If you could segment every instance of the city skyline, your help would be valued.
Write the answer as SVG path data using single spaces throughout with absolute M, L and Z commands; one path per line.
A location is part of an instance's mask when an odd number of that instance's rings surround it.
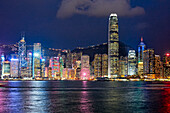
M 34 113 L 51 112 L 58 113 L 120 113 L 141 113 L 152 113 L 156 112 L 165 113 L 170 113 L 170 48 L 169 44 L 170 40 L 170 20 L 169 14 L 170 10 L 170 0 L 14 0 L 10 1 L 6 0 L 1 0 L 0 5 L 0 106 L 0 113 L 6 112 L 13 113 L 23 112 Z
M 81 12 L 76 13 L 76 11 L 67 12 L 67 16 L 65 13 L 65 17 L 61 17 L 61 12 L 63 11 L 63 7 L 67 6 L 67 0 L 55 1 L 47 2 L 43 1 L 38 4 L 39 1 L 26 1 L 20 1 L 20 0 L 15 3 L 14 4 L 12 0 L 10 3 L 6 1 L 2 1 L 2 6 L 0 12 L 1 19 L 0 20 L 0 33 L 1 43 L 10 44 L 15 42 L 20 39 L 20 33 L 25 30 L 26 34 L 26 41 L 29 45 L 37 42 L 41 43 L 46 47 L 66 49 L 73 49 L 80 46 L 85 47 L 91 45 L 95 45 L 99 43 L 107 42 L 107 26 L 109 15 L 113 10 L 106 11 L 98 14 L 95 9 L 94 14 L 91 13 Z M 168 41 L 169 43 L 169 30 L 167 26 L 169 26 L 169 15 L 168 17 L 169 8 L 168 7 L 169 1 L 166 0 L 162 1 L 145 1 L 147 0 L 139 1 L 134 1 L 128 2 L 125 0 L 121 0 L 125 2 L 125 6 L 128 6 L 130 10 L 127 10 L 130 12 L 125 12 L 125 8 L 121 13 L 118 9 L 120 8 L 114 9 L 116 14 L 117 12 L 119 16 L 120 36 L 120 41 L 132 46 L 137 51 L 137 46 L 141 36 L 143 36 L 146 44 L 149 45 L 149 48 L 155 48 L 156 53 L 162 55 L 169 50 Z M 93 7 L 98 5 L 99 3 L 97 2 L 85 4 L 84 2 L 80 3 L 76 0 L 75 0 L 75 4 L 70 4 L 68 9 L 72 9 L 76 5 L 81 6 L 78 10 L 85 8 L 81 4 L 89 5 Z M 131 12 L 132 9 L 136 11 L 135 14 Z M 101 0 L 104 4 L 108 4 L 108 2 L 103 2 L 105 1 Z M 108 9 L 111 9 L 109 5 L 106 5 Z M 110 2 L 114 5 L 115 2 Z M 106 12 L 105 16 L 103 14 Z M 114 0 L 112 1 L 118 1 Z M 149 42 L 152 41 L 152 43 Z
M 107 50 L 102 49 L 102 53 L 97 52 L 91 57 L 95 58 L 90 60 L 91 55 L 83 52 L 84 51 L 74 52 L 69 50 L 63 51 L 66 53 L 62 54 L 63 50 L 59 50 L 57 54 L 51 56 L 48 52 L 44 50 L 41 43 L 34 43 L 31 48 L 27 48 L 25 38 L 25 34 L 21 33 L 21 40 L 17 44 L 11 45 L 1 45 L 1 56 L 0 60 L 1 66 L 0 71 L 2 72 L 1 79 L 6 80 L 101 80 L 99 79 L 108 80 L 121 80 L 119 81 L 128 80 L 138 80 L 136 81 L 143 80 L 169 80 L 170 77 L 169 72 L 170 66 L 169 57 L 169 53 L 165 53 L 161 61 L 161 57 L 159 55 L 155 54 L 155 50 L 147 47 L 144 42 L 143 37 L 141 37 L 141 40 L 138 46 L 137 57 L 134 48 L 124 46 L 124 50 L 122 49 L 122 45 L 119 40 L 119 32 L 118 15 L 115 13 L 111 13 L 108 24 L 108 44 L 104 43 Z M 123 50 L 126 54 L 124 55 L 122 54 Z M 78 49 L 83 50 L 83 48 L 76 48 Z M 8 50 L 4 48 L 8 47 Z M 108 53 L 104 53 L 107 51 Z M 51 50 L 51 48 L 48 49 Z

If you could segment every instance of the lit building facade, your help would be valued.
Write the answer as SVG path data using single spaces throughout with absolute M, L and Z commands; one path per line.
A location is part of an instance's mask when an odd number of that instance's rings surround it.
M 10 78 L 10 73 L 11 75 L 10 70 L 10 61 L 3 61 L 2 70 L 2 74 L 1 78 L 3 79 L 6 78 Z
M 66 68 L 72 68 L 73 60 L 73 56 L 70 50 L 69 50 L 67 54 L 66 63 Z
M 94 73 L 95 77 L 102 77 L 102 55 L 100 54 L 95 54 L 94 59 Z
M 118 77 L 119 73 L 119 40 L 118 25 L 118 21 L 117 14 L 111 14 L 109 18 L 109 24 L 108 39 L 108 76 L 109 78 L 113 78 Z
M 106 54 L 102 54 L 102 76 L 104 77 L 108 77 L 108 55 Z
M 141 41 L 139 45 L 138 46 L 138 75 L 141 75 L 139 76 L 143 75 L 143 57 L 144 59 L 143 51 L 146 50 L 146 46 L 143 41 L 143 38 L 141 38 Z
M 73 61 L 72 59 L 73 63 L 73 67 L 72 65 L 73 69 L 77 69 L 78 68 L 77 61 L 80 61 L 81 60 L 82 52 L 78 53 L 72 53 Z
M 137 63 L 136 54 L 135 50 L 129 50 L 128 55 L 128 75 L 136 75 L 136 67 Z
M 122 76 L 124 76 L 128 74 L 128 58 L 126 57 L 121 56 L 119 62 L 119 71 L 120 69 L 119 74 Z
M 89 61 L 90 59 L 88 55 L 83 55 L 81 58 L 81 66 L 80 79 L 83 80 L 89 80 L 90 78 L 90 70 Z
M 155 77 L 154 73 L 155 75 L 155 57 L 154 50 L 152 49 L 148 49 L 144 51 L 143 54 L 144 55 L 143 58 L 143 70 L 144 76 L 147 76 L 149 78 L 155 78 L 154 75 Z M 151 76 L 153 77 L 150 77 Z
M 3 63 L 5 60 L 4 54 L 2 53 L 1 52 L 0 63 L 0 74 L 1 78 L 3 78 L 2 75 L 2 71 Z
M 19 41 L 18 46 L 18 51 L 19 63 L 19 67 L 18 72 L 19 70 L 19 76 L 21 77 L 26 76 L 27 73 L 26 72 L 27 63 L 26 60 L 26 47 L 25 36 L 23 35 L 20 37 L 23 38 Z
M 60 79 L 60 58 L 58 57 L 52 57 L 50 60 L 50 66 L 52 69 L 52 78 L 59 79 Z
M 40 77 L 41 77 L 41 44 L 39 43 L 34 43 L 33 57 L 33 78 Z
M 156 78 L 163 78 L 163 75 L 161 75 L 162 65 L 161 59 L 160 55 L 155 55 L 155 70 Z
M 64 66 L 64 62 L 62 57 L 58 57 L 61 59 L 59 59 L 60 65 L 60 77 L 62 80 Z
M 12 54 L 11 56 L 10 69 L 11 77 L 16 78 L 18 77 L 18 68 L 19 62 L 18 55 L 16 54 Z
M 27 53 L 27 77 L 31 78 L 32 76 L 32 65 L 33 63 L 32 62 L 33 58 L 32 60 L 33 54 L 32 50 L 28 50 Z
M 168 54 L 165 54 L 163 60 L 164 74 L 165 78 L 166 78 L 170 79 L 170 53 L 166 53 Z
M 41 58 L 41 77 L 45 77 L 45 58 Z

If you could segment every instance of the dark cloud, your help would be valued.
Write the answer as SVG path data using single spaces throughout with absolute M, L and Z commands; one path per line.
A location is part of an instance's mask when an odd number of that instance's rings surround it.
M 110 15 L 110 13 L 116 13 L 120 16 L 134 16 L 141 15 L 145 14 L 144 8 L 137 6 L 133 8 L 130 5 L 130 1 L 128 0 L 63 0 L 59 9 L 57 13 L 57 17 L 60 18 L 66 18 L 71 16 L 75 14 L 80 14 L 84 15 L 93 16 L 99 17 L 106 16 Z

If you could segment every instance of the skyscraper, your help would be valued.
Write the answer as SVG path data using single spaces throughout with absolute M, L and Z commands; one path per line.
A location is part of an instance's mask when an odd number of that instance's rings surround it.
M 16 54 L 12 54 L 11 57 L 10 69 L 11 77 L 15 78 L 18 77 L 18 63 L 19 65 L 18 55 Z
M 153 74 L 155 74 L 155 61 L 155 57 L 154 50 L 152 49 L 148 49 L 144 51 L 143 54 L 143 71 L 144 75 L 148 77 L 149 78 L 155 78 L 155 75 L 153 77 Z
M 128 57 L 128 75 L 136 75 L 136 54 L 135 50 L 129 50 Z
M 101 54 L 95 54 L 94 59 L 94 73 L 95 77 L 101 77 L 102 75 L 102 58 Z
M 89 61 L 90 59 L 88 55 L 83 55 L 81 58 L 81 66 L 80 79 L 82 80 L 86 80 L 90 79 L 90 70 Z
M 33 78 L 38 77 L 42 76 L 41 75 L 41 60 L 40 62 L 41 58 L 41 44 L 39 43 L 34 43 L 33 57 Z
M 164 74 L 165 78 L 170 78 L 170 53 L 168 53 L 164 55 L 163 63 L 164 69 Z
M 31 78 L 32 76 L 32 54 L 33 56 L 32 50 L 28 50 L 27 53 L 27 77 Z
M 141 41 L 139 45 L 138 46 L 138 75 L 143 75 L 143 58 L 144 54 L 143 56 L 143 51 L 146 50 L 146 46 L 143 41 L 143 37 L 141 37 Z
M 19 46 L 18 50 L 19 64 L 19 76 L 22 77 L 26 75 L 26 64 L 27 66 L 26 61 L 26 48 L 25 35 L 21 35 L 21 39 L 18 44 L 18 48 Z
M 161 76 L 162 64 L 160 55 L 155 55 L 155 70 L 156 78 L 163 78 L 162 74 Z
M 60 79 L 60 58 L 58 57 L 51 57 L 50 62 L 50 66 L 52 69 L 52 77 L 55 79 Z
M 107 54 L 103 54 L 102 57 L 102 76 L 104 77 L 108 77 L 108 55 Z
M 7 78 L 11 77 L 10 76 L 10 61 L 3 61 L 2 72 L 2 76 L 1 77 L 2 79 Z
M 67 54 L 66 64 L 66 68 L 72 68 L 73 60 L 73 55 L 70 50 L 69 50 Z
M 118 26 L 118 21 L 117 14 L 111 14 L 109 18 L 109 22 L 108 35 L 108 76 L 109 78 L 113 78 L 118 77 L 119 73 L 119 41 Z
M 128 57 L 125 57 L 121 56 L 119 62 L 119 68 L 120 72 L 119 70 L 119 75 L 124 76 L 128 74 Z

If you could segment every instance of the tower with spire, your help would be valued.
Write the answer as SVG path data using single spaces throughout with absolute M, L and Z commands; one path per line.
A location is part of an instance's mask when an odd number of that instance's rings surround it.
M 143 37 L 141 37 L 141 41 L 139 45 L 138 46 L 138 62 L 143 62 L 143 51 L 146 50 L 146 46 L 143 41 Z
M 18 44 L 18 49 L 19 63 L 19 77 L 21 77 L 22 76 L 24 72 L 23 71 L 24 68 L 26 68 L 26 46 L 25 37 L 25 33 L 22 33 L 21 35 L 21 39 Z
M 141 41 L 139 45 L 138 46 L 138 75 L 142 75 L 143 73 L 143 61 L 144 55 L 143 51 L 146 50 L 146 45 L 144 44 L 143 37 L 141 37 Z

